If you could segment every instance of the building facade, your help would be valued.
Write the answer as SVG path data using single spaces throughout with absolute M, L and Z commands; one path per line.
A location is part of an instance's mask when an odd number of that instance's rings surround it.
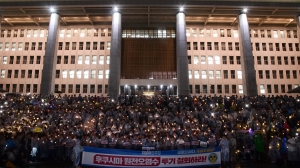
M 116 4 L 106 4 L 104 14 L 97 12 L 92 15 L 94 8 L 88 5 L 96 3 L 100 6 L 102 2 L 89 1 L 87 6 L 81 8 L 83 14 L 75 14 L 81 4 L 73 5 L 69 4 L 70 8 L 66 9 L 69 14 L 62 10 L 69 6 L 56 4 L 56 8 L 61 10 L 36 15 L 33 10 L 41 10 L 42 6 L 26 3 L 25 7 L 0 1 L 1 5 L 13 10 L 18 10 L 21 14 L 12 14 L 0 7 L 0 13 L 2 17 L 0 41 L 0 69 L 1 73 L 0 86 L 8 92 L 39 94 L 45 90 L 50 93 L 59 92 L 63 94 L 102 95 L 109 95 L 115 97 L 119 94 L 131 94 L 194 95 L 242 95 L 246 94 L 273 95 L 283 95 L 289 90 L 299 86 L 300 64 L 299 39 L 299 9 L 291 6 L 299 3 L 292 1 L 284 4 L 284 8 L 279 7 L 284 3 L 279 3 L 271 7 L 259 2 L 248 8 L 249 12 L 241 11 L 246 7 L 238 3 L 231 8 L 235 10 L 225 13 L 229 10 L 225 5 L 202 1 L 206 4 L 186 4 L 184 9 L 179 9 L 180 5 L 170 5 L 168 1 L 160 7 L 155 7 L 157 2 L 141 4 L 122 4 L 118 10 L 114 9 Z M 58 26 L 51 27 L 52 13 L 56 13 Z M 194 10 L 193 5 L 206 12 L 189 12 Z M 139 8 L 145 8 L 147 12 L 141 12 Z M 168 11 L 169 4 L 173 11 Z M 54 80 L 50 79 L 53 72 Z M 251 13 L 251 9 L 256 12 Z

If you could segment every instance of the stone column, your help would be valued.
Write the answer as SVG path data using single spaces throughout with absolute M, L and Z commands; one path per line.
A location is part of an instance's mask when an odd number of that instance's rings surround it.
M 47 40 L 44 62 L 43 66 L 41 83 L 40 92 L 41 95 L 49 95 L 50 93 L 54 93 L 55 79 L 56 64 L 57 56 L 56 58 L 58 39 L 58 33 L 60 20 L 60 16 L 56 13 L 51 13 L 48 31 L 48 35 Z
M 300 42 L 300 15 L 296 17 L 297 21 L 297 36 L 299 40 L 299 44 Z M 1 27 L 0 26 L 0 28 L 1 28 Z
M 178 95 L 189 95 L 189 87 L 188 68 L 187 48 L 186 29 L 185 14 L 182 12 L 178 12 L 176 16 L 176 51 L 177 69 L 177 73 L 178 87 L 177 85 L 178 91 Z
M 112 98 L 116 100 L 119 94 L 120 82 L 121 56 L 121 40 L 122 36 L 121 23 L 121 15 L 119 12 L 115 11 L 113 14 L 112 19 L 111 45 L 110 56 L 110 63 L 109 67 L 110 73 L 109 71 L 108 88 L 108 95 Z
M 247 16 L 244 12 L 239 15 L 239 32 L 240 50 L 241 58 L 242 76 L 243 90 L 243 94 L 249 96 L 258 94 L 257 88 L 256 77 L 254 66 L 254 61 L 253 57 L 251 44 L 249 32 L 249 27 L 248 23 Z

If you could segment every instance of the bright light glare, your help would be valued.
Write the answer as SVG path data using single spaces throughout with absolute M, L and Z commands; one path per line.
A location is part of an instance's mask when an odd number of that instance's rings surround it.
M 114 7 L 114 11 L 117 12 L 118 12 L 118 7 Z
M 50 7 L 49 11 L 50 9 L 50 12 L 55 12 L 55 8 L 54 7 Z
M 249 10 L 246 8 L 244 8 L 243 11 L 245 13 Z
M 182 7 L 180 7 L 179 11 L 182 12 L 183 12 L 184 8 Z

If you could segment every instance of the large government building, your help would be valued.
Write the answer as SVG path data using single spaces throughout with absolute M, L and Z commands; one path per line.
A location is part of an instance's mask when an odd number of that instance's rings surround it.
M 9 92 L 15 92 L 37 94 L 48 94 L 58 92 L 71 95 L 108 95 L 114 98 L 123 93 L 131 95 L 140 94 L 187 95 L 284 95 L 288 91 L 299 86 L 300 66 L 299 40 L 300 36 L 300 0 L 146 0 L 0 0 L 1 33 L 0 38 L 0 87 Z

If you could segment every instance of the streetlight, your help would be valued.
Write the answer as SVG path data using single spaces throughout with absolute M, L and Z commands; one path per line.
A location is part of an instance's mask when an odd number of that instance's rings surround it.
M 183 6 L 182 8 L 181 6 L 179 9 L 180 12 L 183 12 L 184 10 Z
M 56 12 L 56 9 L 54 7 L 50 7 L 49 10 L 51 13 Z
M 118 7 L 115 6 L 113 10 L 115 11 L 113 12 L 118 12 Z

